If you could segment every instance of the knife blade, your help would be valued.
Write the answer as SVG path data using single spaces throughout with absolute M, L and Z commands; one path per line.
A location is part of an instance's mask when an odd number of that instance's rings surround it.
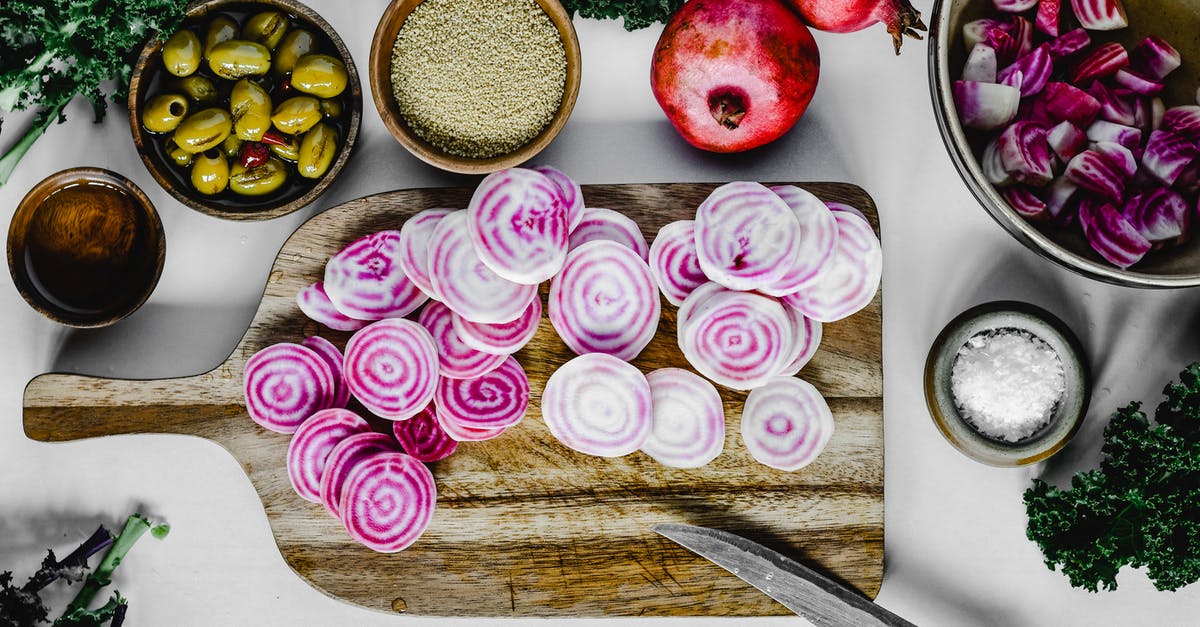
M 810 568 L 757 543 L 728 532 L 683 524 L 667 523 L 653 526 L 654 531 L 722 567 L 819 627 L 915 627 L 912 623 L 879 606 L 849 588 Z

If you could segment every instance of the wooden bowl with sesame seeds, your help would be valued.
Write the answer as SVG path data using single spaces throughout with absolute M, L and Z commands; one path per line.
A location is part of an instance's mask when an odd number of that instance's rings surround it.
M 570 15 L 557 0 L 392 0 L 383 13 L 372 41 L 368 71 L 374 102 L 385 125 L 398 142 L 422 161 L 448 171 L 470 174 L 485 174 L 530 161 L 558 135 L 573 110 L 580 83 L 580 48 Z M 509 17 L 515 22 L 503 25 L 512 47 L 495 46 L 489 31 Z M 406 25 L 405 41 L 396 43 Z M 544 26 L 547 17 L 554 31 Z M 402 105 L 396 88 L 406 99 Z M 466 29 L 448 27 L 467 24 Z

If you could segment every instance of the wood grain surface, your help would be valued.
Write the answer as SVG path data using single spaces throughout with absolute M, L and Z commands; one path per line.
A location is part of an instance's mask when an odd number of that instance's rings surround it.
M 822 570 L 874 598 L 881 584 L 883 552 L 883 452 L 881 330 L 882 295 L 852 318 L 826 326 L 821 349 L 801 374 L 827 396 L 837 427 L 825 453 L 809 467 L 790 474 L 757 464 L 746 452 L 738 432 L 744 393 L 721 389 L 727 417 L 726 451 L 712 463 L 694 471 L 666 468 L 639 452 L 617 459 L 589 457 L 558 444 L 540 418 L 539 399 L 546 377 L 573 356 L 544 317 L 535 339 L 517 355 L 530 377 L 532 397 L 527 418 L 496 440 L 462 444 L 452 457 L 431 465 L 439 491 L 434 521 L 416 544 L 399 554 L 377 554 L 355 543 L 321 505 L 302 500 L 290 487 L 284 464 L 289 437 L 260 429 L 245 415 L 241 379 L 245 359 L 266 346 L 320 334 L 342 347 L 350 334 L 331 331 L 306 319 L 293 301 L 297 290 L 321 278 L 326 259 L 351 240 L 377 229 L 398 228 L 408 216 L 427 207 L 465 207 L 470 189 L 426 189 L 391 192 L 350 201 L 308 220 L 286 241 L 271 271 L 260 307 L 241 342 L 222 366 L 200 376 L 158 381 L 111 380 L 59 374 L 40 375 L 25 390 L 24 430 L 32 440 L 61 441 L 123 433 L 173 433 L 199 436 L 219 443 L 239 461 L 261 498 L 280 552 L 299 576 L 331 596 L 377 610 L 451 616 L 742 615 L 779 615 L 788 610 L 732 575 L 650 531 L 654 523 L 679 522 L 733 531 Z M 636 219 L 649 241 L 666 222 L 687 218 L 716 184 L 584 185 L 588 206 L 614 208 Z M 671 366 L 688 368 L 676 345 L 675 309 L 664 302 L 662 320 L 653 343 L 633 362 L 644 371 Z M 875 205 L 862 189 L 845 183 L 801 184 L 825 200 L 838 200 L 861 209 L 879 230 Z

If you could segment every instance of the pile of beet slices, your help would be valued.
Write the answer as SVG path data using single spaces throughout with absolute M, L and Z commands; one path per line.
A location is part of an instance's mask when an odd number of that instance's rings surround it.
M 808 465 L 823 451 L 834 430 L 833 414 L 817 389 L 796 376 L 818 350 L 823 324 L 850 316 L 875 298 L 882 271 L 882 253 L 872 227 L 857 209 L 823 201 L 802 189 L 736 181 L 716 189 L 697 210 L 696 219 L 670 223 L 648 245 L 637 223 L 615 210 L 585 207 L 581 187 L 560 171 L 544 167 L 504 169 L 483 179 L 466 209 L 429 208 L 409 218 L 400 229 L 371 233 L 350 243 L 327 261 L 323 280 L 299 291 L 297 305 L 308 317 L 334 330 L 353 332 L 343 351 L 321 336 L 268 346 L 246 361 L 244 380 L 248 414 L 265 429 L 292 435 L 286 463 L 295 492 L 339 517 L 352 537 L 378 552 L 396 552 L 414 543 L 431 521 L 436 502 L 435 479 L 426 464 L 448 458 L 462 441 L 492 440 L 523 420 L 530 398 L 529 380 L 514 355 L 536 335 L 543 313 L 538 284 L 550 280 L 546 315 L 561 340 L 579 356 L 563 364 L 546 382 L 539 409 L 548 428 L 563 445 L 590 456 L 617 457 L 641 451 L 668 467 L 695 468 L 714 460 L 725 448 L 725 415 L 716 384 L 749 392 L 741 418 L 741 435 L 749 453 L 762 464 L 790 472 Z M 654 339 L 661 313 L 660 294 L 677 307 L 679 349 L 696 371 L 666 367 L 644 374 L 631 363 Z M 376 433 L 368 420 L 346 408 L 353 397 L 371 415 L 391 421 L 391 433 Z

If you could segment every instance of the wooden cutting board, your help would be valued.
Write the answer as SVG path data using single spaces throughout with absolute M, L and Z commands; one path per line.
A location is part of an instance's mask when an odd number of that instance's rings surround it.
M 309 220 L 285 243 L 274 264 L 259 309 L 239 345 L 222 365 L 203 375 L 167 380 L 136 382 L 47 373 L 31 380 L 24 394 L 24 427 L 32 440 L 59 441 L 127 433 L 191 434 L 219 443 L 239 461 L 260 496 L 280 552 L 297 574 L 328 595 L 377 610 L 446 616 L 787 615 L 787 610 L 730 574 L 651 532 L 653 523 L 682 522 L 734 531 L 831 573 L 873 598 L 881 584 L 883 551 L 883 478 L 881 296 L 856 316 L 825 327 L 824 342 L 802 375 L 828 397 L 837 429 L 825 453 L 811 466 L 789 474 L 754 463 L 744 448 L 737 430 L 744 393 L 722 390 L 728 424 L 725 452 L 706 467 L 690 470 L 667 469 L 640 452 L 616 460 L 586 456 L 559 445 L 540 419 L 539 401 L 544 382 L 556 367 L 573 357 L 544 316 L 535 340 L 517 355 L 530 377 L 532 397 L 527 418 L 497 440 L 462 444 L 451 458 L 431 465 L 439 491 L 434 521 L 416 544 L 399 554 L 377 554 L 355 543 L 323 507 L 303 500 L 293 492 L 284 469 L 288 436 L 266 431 L 247 418 L 240 379 L 246 358 L 267 345 L 321 334 L 342 348 L 349 334 L 331 331 L 306 319 L 293 302 L 298 289 L 322 278 L 325 260 L 351 240 L 375 230 L 399 228 L 408 215 L 432 206 L 465 207 L 470 189 L 428 189 L 391 192 L 347 202 Z M 630 215 L 641 225 L 648 240 L 667 222 L 690 217 L 715 184 L 585 185 L 587 206 L 612 208 Z M 688 367 L 676 346 L 675 308 L 664 303 L 658 336 L 634 363 L 644 371 L 667 366 Z M 849 184 L 803 184 L 822 199 L 843 201 L 862 210 L 878 228 L 876 207 L 865 191 Z

